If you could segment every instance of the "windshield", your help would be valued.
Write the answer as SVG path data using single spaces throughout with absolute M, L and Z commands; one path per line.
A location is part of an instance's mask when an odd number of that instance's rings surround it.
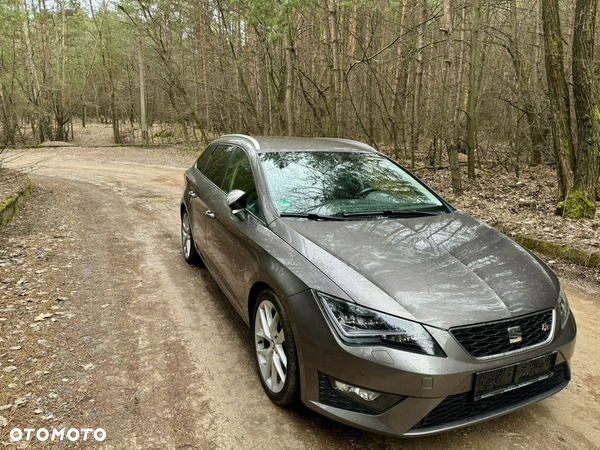
M 382 156 L 377 154 L 342 152 L 275 152 L 260 155 L 264 172 L 273 201 L 280 213 L 303 214 L 317 214 L 331 216 L 342 216 L 346 214 L 375 213 L 399 211 L 447 212 L 447 208 L 427 189 L 400 167 Z

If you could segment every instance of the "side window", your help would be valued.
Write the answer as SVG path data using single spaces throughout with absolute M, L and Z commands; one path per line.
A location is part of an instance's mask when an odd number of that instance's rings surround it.
M 227 172 L 223 185 L 223 190 L 228 193 L 236 189 L 246 192 L 247 196 L 247 209 L 257 216 L 260 214 L 260 210 L 258 200 L 258 195 L 249 159 L 245 152 L 241 149 L 237 148 Z
M 219 145 L 213 152 L 207 165 L 204 171 L 204 175 L 217 186 L 221 188 L 221 183 L 223 179 L 224 171 L 230 156 L 234 149 L 234 146 L 224 145 Z
M 200 172 L 204 173 L 204 170 L 209 159 L 211 154 L 216 147 L 216 146 L 213 145 L 204 150 L 197 160 L 196 163 L 196 167 Z

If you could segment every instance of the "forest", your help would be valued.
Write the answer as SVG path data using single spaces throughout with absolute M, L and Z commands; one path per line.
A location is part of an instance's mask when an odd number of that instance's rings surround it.
M 600 157 L 600 119 L 596 40 L 597 0 L 193 0 L 1 0 L 0 5 L 0 145 L 7 147 L 73 140 L 73 122 L 84 127 L 91 122 L 111 125 L 114 144 L 138 144 L 155 140 L 203 144 L 223 133 L 302 136 L 332 136 L 362 140 L 412 168 L 449 169 L 453 193 L 460 196 L 465 178 L 475 178 L 477 169 L 508 170 L 518 175 L 528 168 L 543 165 L 554 167 L 557 179 L 556 214 L 575 219 L 595 219 Z

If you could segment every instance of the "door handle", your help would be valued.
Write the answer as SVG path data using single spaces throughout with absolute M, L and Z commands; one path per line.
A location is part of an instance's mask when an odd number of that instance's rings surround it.
M 195 198 L 197 197 L 196 193 L 192 190 L 191 189 L 188 193 L 188 194 L 191 198 Z
M 211 219 L 214 219 L 216 217 L 214 213 L 211 210 L 207 210 L 205 213 L 205 215 Z

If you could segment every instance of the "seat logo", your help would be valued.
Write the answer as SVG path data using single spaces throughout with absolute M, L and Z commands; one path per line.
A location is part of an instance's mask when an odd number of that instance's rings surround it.
M 515 326 L 507 328 L 509 339 L 510 344 L 517 344 L 521 342 L 522 341 L 522 337 L 521 328 L 518 326 Z
M 550 331 L 551 326 L 547 324 L 543 324 L 542 326 L 542 330 L 543 332 L 547 332 Z

